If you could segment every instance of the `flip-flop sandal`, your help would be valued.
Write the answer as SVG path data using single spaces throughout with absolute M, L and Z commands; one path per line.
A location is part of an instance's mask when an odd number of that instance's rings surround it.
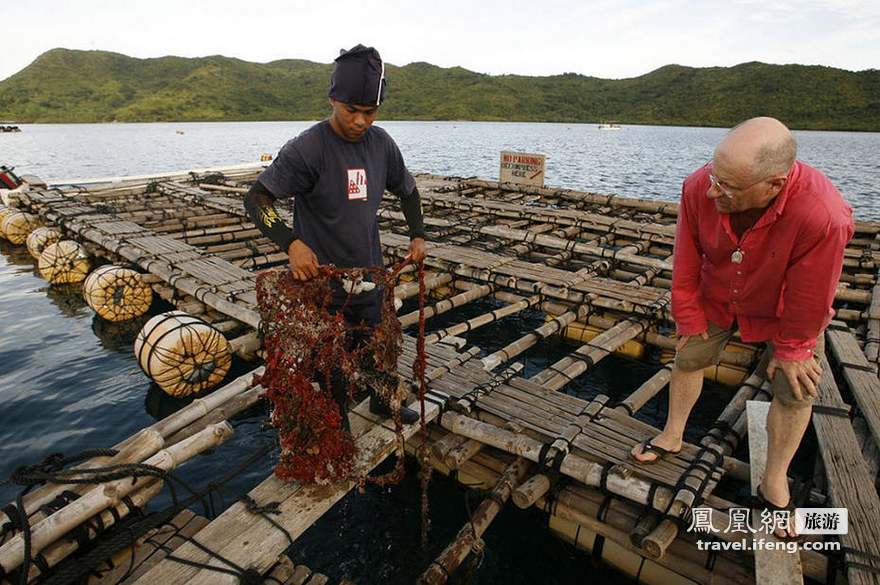
M 787 506 L 780 506 L 770 502 L 764 495 L 760 483 L 756 489 L 756 495 L 752 497 L 752 509 L 765 509 L 769 511 L 789 511 L 789 526 L 786 530 L 787 533 L 791 529 L 795 520 L 795 506 L 793 503 L 794 498 L 790 496 Z M 782 527 L 774 527 L 772 534 L 776 539 L 785 542 L 801 542 L 805 540 L 805 535 L 793 535 L 787 534 L 784 536 L 780 536 L 776 533 L 776 529 Z
M 665 449 L 650 442 L 652 439 L 646 439 L 641 442 L 641 455 L 649 453 L 654 453 L 656 457 L 649 460 L 639 460 L 631 451 L 629 454 L 629 460 L 638 465 L 650 465 L 655 463 L 668 456 L 673 456 L 678 454 L 681 452 L 681 448 L 674 451 Z

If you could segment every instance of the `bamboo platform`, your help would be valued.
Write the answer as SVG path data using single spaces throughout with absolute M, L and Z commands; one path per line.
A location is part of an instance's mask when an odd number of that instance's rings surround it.
M 699 442 L 685 444 L 681 453 L 650 466 L 634 466 L 627 457 L 631 447 L 659 432 L 638 414 L 669 382 L 669 368 L 659 364 L 654 375 L 627 397 L 615 401 L 602 393 L 588 400 L 566 393 L 568 386 L 613 352 L 650 350 L 668 360 L 675 343 L 669 306 L 676 204 L 563 190 L 512 187 L 488 181 L 419 175 L 428 232 L 428 320 L 442 314 L 454 324 L 428 331 L 429 432 L 407 428 L 407 450 L 430 445 L 431 463 L 437 470 L 496 491 L 475 524 L 461 534 L 423 576 L 423 583 L 444 582 L 437 566 L 452 570 L 476 544 L 505 501 L 547 509 L 553 529 L 578 546 L 616 552 L 620 569 L 650 582 L 743 583 L 754 579 L 755 563 L 750 552 L 700 552 L 686 524 L 694 507 L 711 507 L 713 524 L 721 525 L 725 510 L 739 505 L 736 486 L 750 484 L 750 465 L 734 456 L 748 436 L 747 400 L 769 401 L 768 384 L 753 372 L 761 349 L 738 343 L 728 347 L 712 376 L 731 386 L 733 398 Z M 35 189 L 17 194 L 17 204 L 79 241 L 94 258 L 138 267 L 157 294 L 227 333 L 238 355 L 256 360 L 259 345 L 255 271 L 287 264 L 287 258 L 248 221 L 241 200 L 260 168 L 227 173 L 117 182 L 93 188 Z M 835 304 L 837 322 L 828 330 L 825 372 L 812 424 L 819 442 L 820 485 L 811 493 L 810 505 L 848 507 L 850 532 L 839 539 L 847 552 L 840 560 L 811 550 L 799 553 L 803 576 L 825 584 L 840 570 L 852 583 L 880 583 L 880 507 L 876 487 L 880 438 L 880 380 L 877 375 L 880 328 L 880 224 L 861 222 L 848 248 Z M 237 583 L 237 574 L 216 572 L 226 560 L 264 576 L 278 566 L 285 550 L 354 486 L 349 483 L 330 486 L 300 486 L 269 477 L 248 494 L 258 507 L 272 504 L 280 513 L 269 517 L 238 501 L 209 524 L 199 525 L 174 550 L 175 557 L 209 565 L 201 568 L 151 554 L 130 583 Z M 141 461 L 220 423 L 260 399 L 263 391 L 247 377 L 209 395 L 121 446 L 138 445 L 148 434 L 156 445 L 126 453 L 127 460 Z M 360 451 L 358 467 L 367 473 L 394 451 L 394 434 L 360 405 L 350 417 Z M 459 337 L 529 310 L 545 314 L 545 324 L 487 353 Z M 403 258 L 408 249 L 405 221 L 388 194 L 379 212 L 384 252 L 389 263 Z M 567 355 L 527 378 L 517 358 L 551 337 L 577 339 Z M 405 334 L 399 372 L 408 380 L 415 355 L 415 339 Z M 474 317 L 456 319 L 457 311 L 491 300 L 496 307 Z M 418 283 L 402 281 L 394 290 L 399 299 L 416 296 Z M 56 495 L 45 489 L 29 499 L 36 506 Z M 405 327 L 417 322 L 416 313 L 399 315 Z M 636 558 L 637 573 L 624 567 L 624 558 Z M 3 552 L 10 542 L 0 543 L 0 565 L 5 568 Z

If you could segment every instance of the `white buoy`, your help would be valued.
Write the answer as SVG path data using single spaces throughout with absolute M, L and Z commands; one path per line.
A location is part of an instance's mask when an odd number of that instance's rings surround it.
M 231 365 L 232 357 L 230 345 L 221 333 L 202 320 L 181 311 L 170 311 L 151 318 L 139 333 L 134 344 L 134 353 L 142 370 L 163 390 L 172 396 L 181 397 L 211 389 L 223 380 Z
M 92 271 L 86 279 L 83 286 L 83 296 L 89 306 L 104 319 L 115 322 L 125 321 L 136 318 L 146 313 L 152 302 L 152 290 L 150 286 L 144 283 L 140 273 L 126 267 L 110 265 L 104 265 Z
M 24 244 L 29 234 L 38 226 L 40 221 L 38 216 L 28 213 L 18 211 L 5 216 L 0 224 L 0 230 L 9 241 L 16 245 Z
M 0 238 L 6 239 L 5 233 L 2 230 L 2 226 L 3 222 L 7 216 L 13 213 L 15 213 L 18 211 L 16 209 L 4 206 L 0 206 Z
M 87 253 L 77 242 L 70 240 L 62 240 L 46 247 L 40 256 L 38 265 L 41 275 L 52 284 L 67 284 L 80 283 L 87 277 L 90 265 Z
M 60 240 L 62 235 L 60 231 L 54 227 L 45 226 L 37 228 L 30 233 L 27 238 L 26 243 L 29 252 L 35 259 L 39 260 L 40 256 L 47 246 L 55 243 Z

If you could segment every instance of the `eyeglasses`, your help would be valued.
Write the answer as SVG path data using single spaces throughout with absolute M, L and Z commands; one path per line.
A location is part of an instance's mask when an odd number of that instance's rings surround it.
M 763 182 L 776 178 L 781 178 L 785 179 L 787 177 L 776 177 L 772 175 L 761 179 L 744 187 L 732 187 L 720 180 L 712 173 L 710 173 L 709 178 L 711 185 L 719 191 L 726 197 L 730 199 L 734 198 L 736 194 L 741 193 Z

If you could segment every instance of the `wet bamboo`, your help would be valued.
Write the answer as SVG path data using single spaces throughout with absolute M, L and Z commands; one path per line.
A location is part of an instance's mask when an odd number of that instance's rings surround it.
M 94 517 L 87 520 L 83 525 L 87 535 L 90 540 L 98 536 L 103 531 L 113 526 L 117 520 L 125 517 L 132 511 L 128 504 L 121 503 L 114 507 L 115 514 L 108 509 L 101 512 Z M 68 539 L 62 538 L 49 545 L 41 554 L 46 563 L 50 567 L 54 567 L 69 555 L 79 549 L 79 540 L 72 538 Z M 156 495 L 161 491 L 164 483 L 161 479 L 149 483 L 132 493 L 129 497 L 132 504 L 135 508 L 142 508 Z M 41 575 L 41 570 L 33 563 L 29 571 L 29 581 L 33 581 Z M 98 525 L 102 527 L 98 532 Z
M 165 440 L 165 445 L 170 446 L 174 445 L 185 439 L 190 437 L 211 425 L 230 419 L 237 414 L 244 411 L 258 403 L 265 396 L 266 390 L 263 386 L 257 385 L 240 394 L 233 397 L 194 422 L 184 427 Z
M 466 439 L 462 444 L 450 450 L 442 459 L 443 463 L 450 469 L 457 469 L 465 462 L 469 460 L 483 449 L 484 445 L 482 442 L 472 439 Z
M 37 554 L 60 537 L 89 518 L 112 506 L 117 506 L 124 496 L 156 479 L 142 478 L 133 482 L 130 478 L 105 483 L 95 487 L 76 500 L 31 527 L 31 554 Z M 232 427 L 226 422 L 206 428 L 200 433 L 168 449 L 164 449 L 145 461 L 145 465 L 150 465 L 166 471 L 174 468 L 204 450 L 215 447 L 227 439 L 233 432 Z M 24 538 L 19 534 L 0 547 L 0 566 L 8 573 L 23 564 Z
M 430 318 L 484 297 L 490 294 L 494 291 L 494 285 L 483 285 L 481 286 L 440 301 L 425 308 L 425 319 Z M 399 318 L 402 327 L 406 327 L 413 324 L 417 323 L 419 319 L 419 311 L 415 310 Z
M 754 362 L 754 352 L 733 352 L 725 350 L 722 354 L 720 364 L 742 367 L 749 367 Z M 676 338 L 659 334 L 655 331 L 647 330 L 644 336 L 644 341 L 649 344 L 664 349 L 675 350 Z M 618 323 L 619 321 L 598 315 L 589 315 L 584 323 L 579 323 L 582 325 L 587 324 L 602 329 L 609 329 Z M 543 310 L 550 315 L 559 315 L 571 310 L 571 306 L 558 303 L 546 302 L 541 305 Z M 500 291 L 494 296 L 503 300 L 514 298 L 514 294 L 508 297 L 506 293 Z
M 582 316 L 573 311 L 569 311 L 548 321 L 547 322 L 495 352 L 485 357 L 481 360 L 486 370 L 492 370 L 500 364 L 505 363 L 533 346 L 542 340 L 564 330 L 569 324 L 586 315 L 585 309 Z
M 454 276 L 446 272 L 437 274 L 425 274 L 425 289 L 430 290 L 451 283 Z M 419 284 L 418 279 L 413 281 L 397 285 L 394 291 L 394 296 L 399 299 L 406 299 L 415 296 L 419 294 Z
M 449 431 L 469 437 L 501 450 L 536 462 L 540 460 L 543 443 L 526 435 L 510 431 L 452 412 L 445 412 L 440 424 Z M 606 479 L 606 487 L 611 492 L 641 504 L 649 504 L 648 496 L 651 491 L 651 482 L 637 476 L 625 477 L 616 473 L 609 473 Z M 598 487 L 602 479 L 602 465 L 569 452 L 561 461 L 560 472 L 588 486 Z M 664 486 L 658 486 L 653 496 L 653 506 L 662 512 L 672 500 L 674 494 Z
M 190 230 L 184 230 L 177 232 L 165 233 L 170 237 L 174 238 L 194 246 L 203 247 L 216 244 L 234 242 L 249 242 L 262 237 L 262 233 L 256 228 L 243 227 L 238 224 L 231 226 L 223 226 L 227 228 L 235 228 L 223 233 L 199 235 L 193 235 Z M 205 231 L 200 229 L 198 232 Z
M 212 184 L 198 183 L 198 188 L 209 191 L 216 191 L 236 193 L 240 194 L 244 194 L 248 192 L 249 188 L 239 187 L 232 187 L 225 185 L 216 185 Z
M 486 270 L 456 262 L 451 266 L 445 260 L 443 265 L 454 271 L 458 275 L 471 279 L 490 283 L 520 291 L 533 292 L 539 287 L 544 296 L 574 303 L 589 303 L 596 307 L 630 313 L 659 315 L 666 319 L 671 318 L 668 308 L 657 305 L 657 301 L 652 302 L 650 307 L 631 300 L 625 300 L 608 297 L 596 292 L 584 292 L 561 287 L 547 285 L 541 278 L 524 275 L 520 277 L 509 276 L 497 273 L 487 274 Z
M 465 443 L 469 439 L 453 433 L 447 433 L 446 435 L 430 443 L 430 454 L 435 460 L 442 461 L 451 450 L 460 446 Z
M 433 206 L 466 210 L 478 210 L 483 213 L 508 218 L 527 218 L 533 221 L 545 221 L 563 225 L 575 225 L 584 229 L 589 229 L 607 233 L 649 234 L 654 237 L 663 238 L 670 243 L 674 237 L 674 224 L 645 223 L 621 218 L 613 214 L 593 212 L 575 209 L 555 209 L 547 207 L 531 206 L 500 201 L 465 199 L 461 197 L 432 193 L 423 193 L 423 201 Z
M 87 469 L 104 466 L 139 462 L 155 453 L 164 446 L 161 434 L 154 429 L 146 428 L 136 433 L 123 444 L 118 445 L 116 449 L 119 453 L 110 457 L 96 457 L 77 467 L 77 469 Z M 46 484 L 26 494 L 23 498 L 23 505 L 28 516 L 39 520 L 44 518 L 44 513 L 40 511 L 41 507 L 53 500 L 63 492 L 68 491 L 78 494 L 83 494 L 93 486 L 83 485 L 55 484 Z M 19 519 L 10 517 L 4 508 L 4 522 L 11 522 L 16 526 Z
M 643 507 L 625 500 L 614 498 L 608 502 L 605 495 L 600 490 L 583 486 L 570 484 L 563 486 L 549 511 L 554 515 L 562 517 L 598 532 L 621 544 L 628 543 L 632 530 L 639 518 L 644 517 L 645 511 Z M 497 450 L 489 448 L 461 466 L 461 476 L 482 481 L 484 485 L 494 483 L 506 464 Z M 674 543 L 665 557 L 657 561 L 660 565 L 680 568 L 683 561 L 689 566 L 705 570 L 708 553 L 697 550 L 693 543 L 694 535 L 686 533 Z M 736 504 L 709 495 L 706 504 L 712 508 L 711 520 L 717 537 L 724 541 L 737 542 L 745 538 L 737 538 L 737 533 L 726 531 L 729 516 L 719 510 L 727 509 Z M 819 582 L 824 582 L 827 574 L 827 559 L 821 554 L 811 551 L 801 551 L 805 575 Z M 711 582 L 716 584 L 718 575 L 730 572 L 721 561 L 727 558 L 720 554 L 716 558 L 715 573 L 707 573 Z M 592 523 L 581 524 L 578 519 L 566 516 L 563 512 L 566 508 L 584 518 L 592 518 Z M 547 510 L 547 502 L 539 498 L 535 505 Z M 418 448 L 417 441 L 413 440 L 407 445 L 411 452 Z M 616 528 L 615 537 L 602 531 L 606 528 Z M 628 548 L 635 553 L 644 555 L 636 545 Z M 748 561 L 748 555 L 739 555 L 743 563 Z M 597 520 L 602 509 L 602 521 Z M 440 468 L 441 472 L 448 473 L 446 469 Z
M 536 234 L 523 230 L 515 230 L 498 226 L 487 226 L 480 229 L 480 233 L 497 237 L 502 237 L 510 240 L 531 242 L 547 248 L 562 250 L 569 250 L 576 253 L 603 258 L 609 258 L 632 264 L 671 272 L 672 268 L 671 262 L 631 253 L 617 251 L 590 244 L 570 241 L 565 239 L 543 234 Z
M 615 498 L 608 501 L 604 494 L 595 489 L 572 485 L 563 486 L 550 508 L 542 497 L 535 504 L 558 517 L 568 519 L 596 531 L 625 546 L 637 554 L 643 554 L 640 550 L 629 543 L 629 535 L 638 519 L 644 515 L 643 508 L 635 504 Z M 712 584 L 718 582 L 715 575 L 705 569 L 707 553 L 697 550 L 692 543 L 679 540 L 675 544 L 668 555 L 657 563 L 680 571 L 683 562 L 691 569 L 701 569 L 711 580 Z M 461 475 L 471 482 L 475 479 L 491 485 L 505 464 L 497 457 L 495 449 L 484 452 L 462 466 Z M 727 524 L 721 524 L 722 513 L 715 511 L 712 516 L 722 530 Z M 595 524 L 589 523 L 584 524 L 580 521 L 582 517 L 590 517 Z M 569 517 L 564 513 L 566 509 L 583 516 Z M 719 557 L 716 569 L 725 566 Z M 613 527 L 618 529 L 612 533 L 605 531 Z M 683 573 L 694 578 L 692 573 Z M 598 520 L 600 510 L 602 521 Z
M 460 530 L 455 538 L 421 576 L 418 582 L 425 585 L 441 585 L 447 581 L 448 576 L 455 571 L 470 553 L 509 498 L 512 491 L 525 475 L 530 465 L 524 458 L 517 458 L 502 474 L 490 497 L 485 498 L 472 515 L 469 522 Z
M 505 191 L 512 191 L 543 196 L 561 197 L 573 201 L 595 204 L 612 207 L 616 206 L 636 209 L 653 213 L 661 213 L 665 215 L 676 216 L 678 212 L 678 203 L 658 200 L 631 198 L 614 195 L 607 195 L 564 189 L 557 189 L 519 185 L 514 186 L 504 183 Z M 499 184 L 493 181 L 478 179 L 467 179 L 464 183 L 472 187 L 495 189 L 499 188 Z
M 625 320 L 595 337 L 592 341 L 581 346 L 572 355 L 563 358 L 548 368 L 532 377 L 531 380 L 543 386 L 548 389 L 559 390 L 572 380 L 585 372 L 595 363 L 614 351 L 623 344 L 642 333 L 648 327 L 644 322 Z
M 129 243 L 117 241 L 92 227 L 81 217 L 67 219 L 64 226 L 85 238 L 128 260 L 137 264 L 146 271 L 154 273 L 167 282 L 173 282 L 176 288 L 195 297 L 218 311 L 245 323 L 256 329 L 260 322 L 259 313 L 255 310 L 227 300 L 223 294 L 214 292 L 206 288 L 201 281 L 187 275 L 161 258 L 144 258 L 141 249 Z M 47 218 L 54 221 L 60 217 L 56 212 L 47 212 Z
M 425 344 L 433 344 L 448 336 L 456 336 L 476 329 L 510 315 L 515 314 L 538 304 L 542 298 L 540 295 L 535 295 L 528 298 L 478 316 L 466 321 L 432 333 L 425 336 Z
M 512 499 L 518 508 L 525 509 L 533 505 L 545 494 L 551 489 L 551 480 L 544 474 L 536 474 L 518 486 L 512 495 Z
M 112 448 L 120 453 L 113 457 L 99 457 L 90 460 L 79 467 L 90 468 L 113 464 L 140 462 L 156 453 L 165 445 L 164 440 L 200 419 L 252 387 L 253 376 L 261 374 L 264 370 L 263 366 L 241 376 L 217 390 L 201 398 L 196 399 L 188 405 L 162 420 L 133 434 Z M 24 496 L 25 507 L 29 514 L 56 497 L 69 486 L 51 484 L 39 487 Z M 239 412 L 227 407 L 230 416 Z M 13 520 L 7 517 L 4 522 Z
M 625 399 L 618 404 L 615 408 L 619 410 L 624 411 L 631 415 L 638 411 L 648 402 L 663 390 L 668 384 L 671 378 L 671 374 L 672 364 L 668 364 L 662 368 Z
M 719 440 L 711 430 L 701 440 L 701 446 L 715 449 L 723 455 L 731 455 L 738 442 L 745 435 L 746 421 L 745 404 L 750 399 L 761 399 L 761 392 L 758 388 L 762 380 L 758 375 L 753 373 L 746 381 L 724 409 L 712 429 L 718 432 L 725 428 L 732 428 L 732 432 L 724 433 L 724 440 Z M 679 530 L 678 524 L 665 518 L 643 541 L 643 549 L 650 558 L 661 558 L 669 546 L 677 537 Z M 666 514 L 675 518 L 692 505 L 695 495 L 690 491 L 680 489 Z M 710 467 L 714 461 L 710 458 L 706 460 Z
M 281 252 L 274 252 L 274 253 L 251 257 L 233 261 L 231 263 L 239 268 L 248 269 L 257 269 L 272 265 L 289 262 L 289 258 L 288 254 Z

